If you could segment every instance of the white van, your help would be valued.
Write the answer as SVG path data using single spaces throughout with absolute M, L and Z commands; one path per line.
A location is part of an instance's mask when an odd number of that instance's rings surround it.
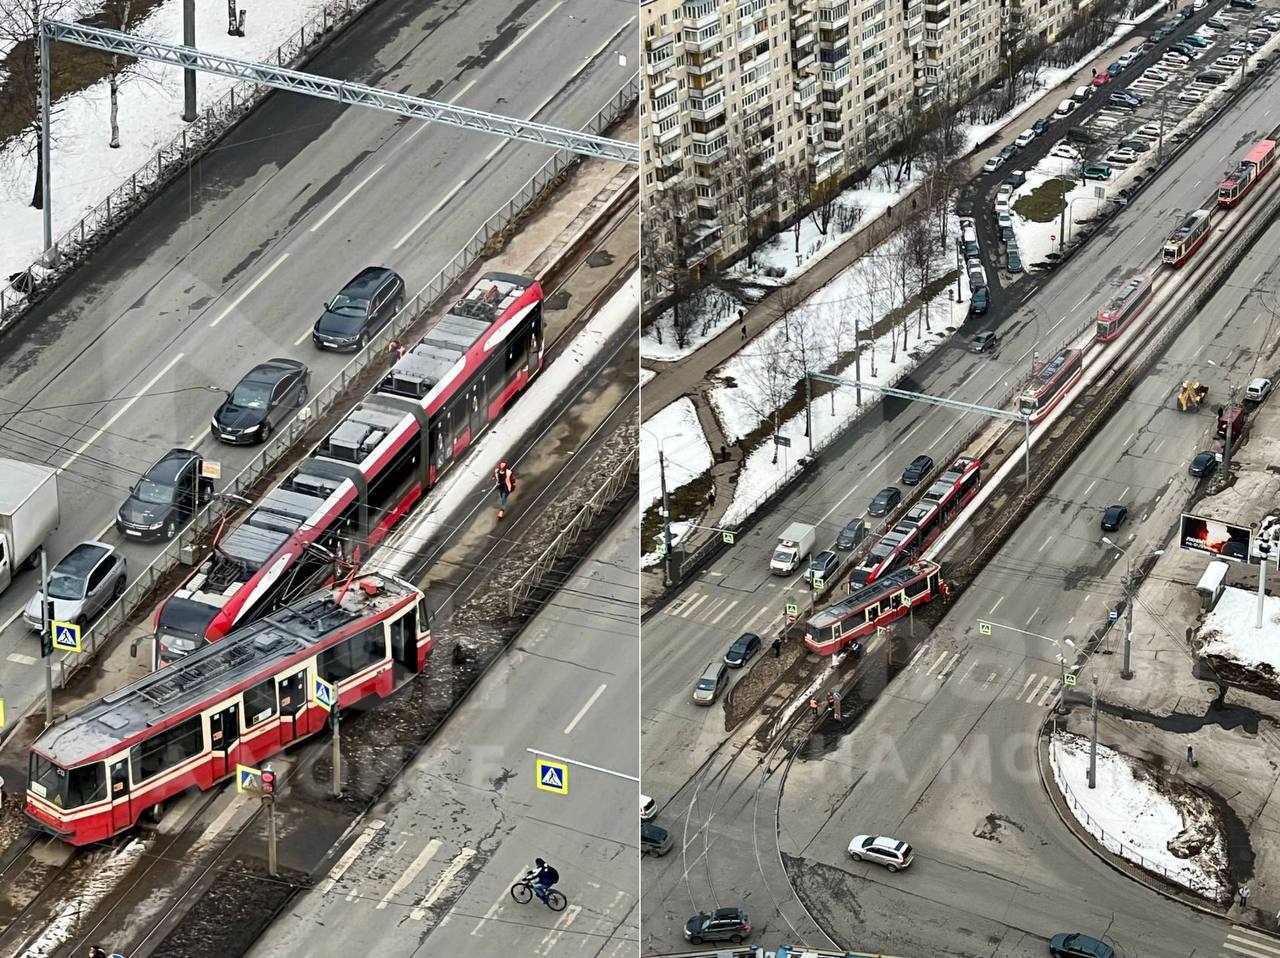
M 1080 86 L 1075 89 L 1072 99 L 1082 104 L 1090 95 L 1092 91 L 1092 88 L 1088 86 Z
M 1064 117 L 1070 114 L 1077 106 L 1077 102 L 1072 99 L 1064 99 L 1059 105 L 1055 111 L 1055 116 L 1060 117 Z

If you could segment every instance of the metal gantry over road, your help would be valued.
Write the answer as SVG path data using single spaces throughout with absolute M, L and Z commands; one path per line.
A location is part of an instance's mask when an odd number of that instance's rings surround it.
M 50 176 L 50 42 L 55 40 L 173 66 L 252 81 L 265 86 L 342 103 L 369 107 L 398 115 L 516 139 L 557 150 L 566 150 L 588 157 L 614 160 L 638 167 L 639 149 L 637 144 L 472 109 L 356 83 L 319 76 L 292 69 L 210 53 L 190 47 L 130 35 L 119 31 L 46 18 L 40 21 L 40 57 L 41 139 L 44 209 L 44 249 L 52 247 Z

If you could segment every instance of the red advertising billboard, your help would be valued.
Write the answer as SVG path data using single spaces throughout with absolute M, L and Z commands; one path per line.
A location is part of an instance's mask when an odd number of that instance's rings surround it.
M 1182 514 L 1180 529 L 1180 546 L 1184 549 L 1206 552 L 1229 560 L 1245 562 L 1249 561 L 1251 532 L 1249 528 L 1189 514 Z

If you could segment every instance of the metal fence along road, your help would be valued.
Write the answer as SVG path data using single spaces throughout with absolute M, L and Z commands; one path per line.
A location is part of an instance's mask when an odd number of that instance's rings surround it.
M 292 453 L 294 446 L 315 422 L 324 417 L 346 398 L 351 385 L 372 365 L 386 362 L 386 345 L 408 329 L 437 312 L 446 293 L 481 260 L 491 242 L 505 233 L 579 158 L 564 150 L 553 155 L 513 196 L 478 228 L 469 241 L 400 311 L 373 341 L 309 399 L 296 416 L 264 445 L 256 457 L 218 490 L 219 494 L 246 496 L 269 470 Z M 85 632 L 83 653 L 66 653 L 57 663 L 54 680 L 61 689 L 82 665 L 90 663 L 104 639 L 134 616 L 158 586 L 179 565 L 192 565 L 196 546 L 222 518 L 222 511 L 213 504 L 204 507 L 180 534 L 165 547 L 136 577 L 121 597 Z M 596 132 L 604 131 L 628 113 L 639 99 L 639 77 L 636 73 L 604 105 L 583 128 Z

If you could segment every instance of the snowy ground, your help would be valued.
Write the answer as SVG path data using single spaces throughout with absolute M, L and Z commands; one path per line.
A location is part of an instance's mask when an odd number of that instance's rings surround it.
M 1266 596 L 1264 600 L 1263 628 L 1256 628 L 1257 594 L 1253 591 L 1227 586 L 1214 609 L 1207 615 L 1199 633 L 1201 655 L 1214 655 L 1235 663 L 1245 669 L 1268 672 L 1274 677 L 1280 658 L 1280 597 Z
M 1024 265 L 1029 266 L 1042 261 L 1049 252 L 1061 252 L 1061 219 L 1057 217 L 1047 222 L 1035 222 L 1018 214 L 1015 207 L 1018 200 L 1064 172 L 1076 180 L 1076 185 L 1069 190 L 1066 197 L 1068 208 L 1067 240 L 1078 236 L 1080 224 L 1097 216 L 1105 207 L 1107 199 L 1096 199 L 1095 188 L 1103 185 L 1109 194 L 1118 188 L 1116 180 L 1104 184 L 1096 181 L 1079 179 L 1073 176 L 1069 162 L 1055 157 L 1047 157 L 1031 170 L 1026 172 L 1027 182 L 1016 190 L 1012 198 L 1011 209 L 1015 235 Z
M 641 353 L 644 358 L 660 361 L 677 361 L 693 353 L 701 346 L 731 327 L 748 308 L 734 296 L 715 286 L 711 286 L 698 293 L 696 307 L 698 313 L 691 326 L 685 347 L 678 346 L 673 326 L 674 309 L 667 309 L 651 324 L 641 331 Z
M 109 101 L 106 79 L 78 94 L 58 100 L 53 121 L 51 179 L 53 187 L 53 231 L 55 238 L 75 225 L 80 218 L 153 157 L 158 147 L 171 141 L 185 125 L 182 120 L 183 78 L 181 70 L 154 65 L 141 67 L 152 80 L 135 75 L 122 84 L 118 94 L 121 147 L 110 150 Z M 245 38 L 227 36 L 226 4 L 202 3 L 196 5 L 196 33 L 201 49 L 255 61 L 273 57 L 277 48 L 325 5 L 325 0 L 274 0 L 270 3 L 249 4 Z M 30 144 L 10 140 L 0 148 L 0 278 L 26 268 L 42 254 L 42 212 L 29 206 L 34 180 L 36 158 Z M 166 0 L 134 33 L 145 37 L 181 42 L 183 0 Z M 198 74 L 198 104 L 202 107 L 221 97 L 236 81 L 228 77 Z
M 665 461 L 666 483 L 668 491 L 679 488 L 710 469 L 713 463 L 712 452 L 699 423 L 695 407 L 689 398 L 683 396 L 642 423 L 640 457 L 640 507 L 642 511 L 662 498 L 658 457 L 660 448 Z
M 653 542 L 647 544 L 649 549 L 641 556 L 640 565 L 641 569 L 656 566 L 663 558 L 658 550 L 662 543 L 663 536 L 660 532 Z M 673 549 L 678 546 L 684 537 L 694 526 L 693 521 L 676 521 L 671 523 L 671 540 Z
M 1051 742 L 1053 774 L 1078 822 L 1111 852 L 1138 863 L 1139 855 L 1148 869 L 1211 899 L 1223 901 L 1231 894 L 1224 879 L 1229 873 L 1224 834 L 1217 814 L 1207 796 L 1167 781 L 1157 782 L 1150 767 L 1102 745 L 1098 744 L 1096 789 L 1088 789 L 1089 740 L 1083 736 L 1059 732 Z

